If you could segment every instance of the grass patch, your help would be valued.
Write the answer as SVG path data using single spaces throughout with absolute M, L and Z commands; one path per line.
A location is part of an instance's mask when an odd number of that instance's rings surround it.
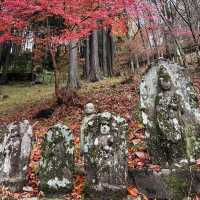
M 89 83 L 85 81 L 84 80 L 81 84 L 81 90 L 78 92 L 81 94 L 88 94 L 96 92 L 110 87 L 116 85 L 120 84 L 125 78 L 126 77 L 112 77 L 114 78 L 109 78 L 99 81 L 100 82 Z
M 29 83 L 16 83 L 14 84 L 5 86 L 1 86 L 0 91 L 0 116 L 4 116 L 8 114 L 14 113 L 35 105 L 40 102 L 44 101 L 44 100 L 52 98 L 52 97 L 54 93 L 54 85 L 52 84 L 35 85 L 33 86 Z M 78 94 L 83 95 L 94 93 L 100 90 L 103 90 L 110 87 L 118 84 L 124 80 L 124 78 L 120 77 L 113 77 L 115 78 L 110 78 L 97 82 L 93 83 L 89 83 L 85 81 L 81 82 L 81 84 L 82 88 L 78 91 Z M 1 94 L 3 96 L 9 96 L 6 98 L 1 98 Z
M 2 98 L 0 101 L 0 115 L 4 115 L 21 110 L 21 109 L 28 108 L 29 105 L 33 105 L 36 104 L 41 101 L 51 97 L 54 91 L 54 89 L 53 85 L 37 85 L 33 86 L 29 83 L 16 83 L 16 84 L 4 86 L 1 86 L 0 91 L 2 96 L 7 96 L 7 98 Z

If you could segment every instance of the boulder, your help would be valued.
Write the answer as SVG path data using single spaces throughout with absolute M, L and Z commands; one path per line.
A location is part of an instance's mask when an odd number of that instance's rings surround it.
M 49 129 L 48 133 L 45 136 L 41 149 L 41 160 L 39 166 L 39 171 L 40 189 L 46 194 L 53 194 L 51 193 L 61 194 L 72 190 L 73 184 L 74 157 L 74 151 L 73 134 L 70 129 L 66 126 L 61 124 L 57 124 Z
M 189 196 L 198 195 L 200 194 L 200 169 L 195 166 L 191 166 L 190 168 L 184 167 L 186 168 L 167 169 L 163 169 L 159 172 L 157 172 L 150 170 L 146 168 L 140 169 L 133 169 L 129 170 L 129 174 L 130 184 L 134 184 L 140 192 L 146 195 L 149 199 L 172 200 L 176 199 L 177 200 L 183 200 L 184 198 L 189 199 L 188 195 Z
M 188 72 L 185 68 L 176 64 L 160 58 L 158 61 L 152 64 L 145 74 L 140 86 L 140 99 L 142 114 L 142 118 L 146 129 L 145 132 L 148 149 L 152 160 L 155 163 L 164 166 L 170 166 L 179 165 L 184 162 L 186 164 L 190 162 L 194 162 L 200 155 L 200 114 L 197 96 Z
M 24 185 L 26 181 L 26 177 L 28 168 L 28 164 L 32 148 L 32 128 L 28 120 L 24 120 L 24 121 L 12 123 L 7 126 L 1 126 L 0 129 L 0 186 L 4 186 L 6 187 L 13 192 L 17 192 L 22 191 Z
M 109 112 L 105 112 L 103 113 L 93 114 L 93 116 L 86 122 L 82 131 L 84 137 L 83 144 L 83 150 L 86 174 L 84 192 L 84 199 L 101 200 L 121 200 L 127 198 L 127 180 L 128 166 L 127 157 L 128 153 L 127 140 L 127 136 L 128 126 L 125 120 L 121 117 Z

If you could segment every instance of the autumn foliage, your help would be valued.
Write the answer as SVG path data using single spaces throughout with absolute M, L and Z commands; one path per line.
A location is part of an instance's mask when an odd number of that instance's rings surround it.
M 123 23 L 118 23 L 120 18 L 122 22 L 126 17 L 126 8 L 131 7 L 137 2 L 133 0 L 64 0 L 5 0 L 0 4 L 1 13 L 0 16 L 0 30 L 1 34 L 0 38 L 0 42 L 13 39 L 22 36 L 24 30 L 31 26 L 35 26 L 36 21 L 40 27 L 39 31 L 40 33 L 45 31 L 45 35 L 49 36 L 51 42 L 58 44 L 77 38 L 80 38 L 85 36 L 93 30 L 98 28 L 117 24 L 119 28 L 123 27 Z M 51 19 L 58 22 L 56 27 L 55 25 L 54 28 L 51 24 Z M 46 29 L 47 30 L 41 29 L 41 23 Z

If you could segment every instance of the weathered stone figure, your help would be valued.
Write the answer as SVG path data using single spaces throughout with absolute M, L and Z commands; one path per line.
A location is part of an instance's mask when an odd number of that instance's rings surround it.
M 128 171 L 127 162 L 127 133 L 128 127 L 126 122 L 123 118 L 107 112 L 94 115 L 86 124 L 83 130 L 84 138 L 84 155 L 86 172 L 85 189 L 85 199 L 100 200 L 121 200 L 126 198 L 127 184 L 127 169 Z
M 81 142 L 80 146 L 81 156 L 84 152 L 84 145 L 86 149 L 87 148 L 84 144 L 84 130 L 87 125 L 88 121 L 92 118 L 94 117 L 96 110 L 95 112 L 95 108 L 94 104 L 90 103 L 89 103 L 85 105 L 84 114 L 85 115 L 83 120 L 82 123 L 80 133 L 80 142 Z
M 172 162 L 181 161 L 183 158 L 185 152 L 185 136 L 183 127 L 184 125 L 182 118 L 183 110 L 184 110 L 182 107 L 181 96 L 175 93 L 172 84 L 171 79 L 168 73 L 164 67 L 160 65 L 160 69 L 158 72 L 158 95 L 156 96 L 155 113 L 157 125 L 158 130 L 159 130 L 163 137 L 159 142 L 162 147 L 163 150 L 164 148 L 163 156 L 169 163 Z
M 168 62 L 164 60 L 159 60 L 158 63 L 154 63 L 145 75 L 140 87 L 140 98 L 143 122 L 146 128 L 146 137 L 151 158 L 155 162 L 164 166 L 173 165 L 178 165 L 183 162 L 188 163 L 189 161 L 194 162 L 200 155 L 200 136 L 199 132 L 200 124 L 200 114 L 197 97 L 191 81 L 185 69 L 173 63 Z
M 25 120 L 21 122 L 12 123 L 7 126 L 1 126 L 0 129 L 0 186 L 4 186 L 9 188 L 11 191 L 16 192 L 21 191 L 25 183 L 26 179 L 26 174 L 27 172 L 29 159 L 32 148 L 32 128 L 28 121 L 29 120 Z
M 44 139 L 41 149 L 41 158 L 39 170 L 40 189 L 47 194 L 58 193 L 62 193 L 67 192 L 71 190 L 73 186 L 73 181 L 74 159 L 74 150 L 73 135 L 70 129 L 66 125 L 58 124 L 50 128 Z

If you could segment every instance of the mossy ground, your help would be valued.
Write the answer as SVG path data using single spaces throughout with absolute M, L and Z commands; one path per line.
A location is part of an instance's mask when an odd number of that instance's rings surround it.
M 53 92 L 53 85 L 37 85 L 33 86 L 32 87 L 30 83 L 18 83 L 16 84 L 8 85 L 0 87 L 0 92 L 2 96 L 7 96 L 7 98 L 0 100 L 0 115 L 6 115 L 13 112 L 23 109 L 27 107 L 28 109 L 31 105 L 33 106 L 38 103 L 52 96 Z
M 12 113 L 23 110 L 25 108 L 34 107 L 36 104 L 41 102 L 52 98 L 54 94 L 54 86 L 53 84 L 31 85 L 31 83 L 25 82 L 21 83 L 14 83 L 10 85 L 0 86 L 0 116 L 5 116 Z M 116 78 L 112 78 L 100 81 L 100 82 L 95 83 L 81 82 L 82 89 L 78 91 L 78 94 L 87 94 L 93 92 L 98 92 L 98 91 L 103 89 L 108 86 L 112 86 L 117 84 L 124 80 L 124 78 L 122 77 L 118 77 Z M 4 99 L 3 96 L 7 96 Z M 2 100 L 1 98 L 2 95 Z

